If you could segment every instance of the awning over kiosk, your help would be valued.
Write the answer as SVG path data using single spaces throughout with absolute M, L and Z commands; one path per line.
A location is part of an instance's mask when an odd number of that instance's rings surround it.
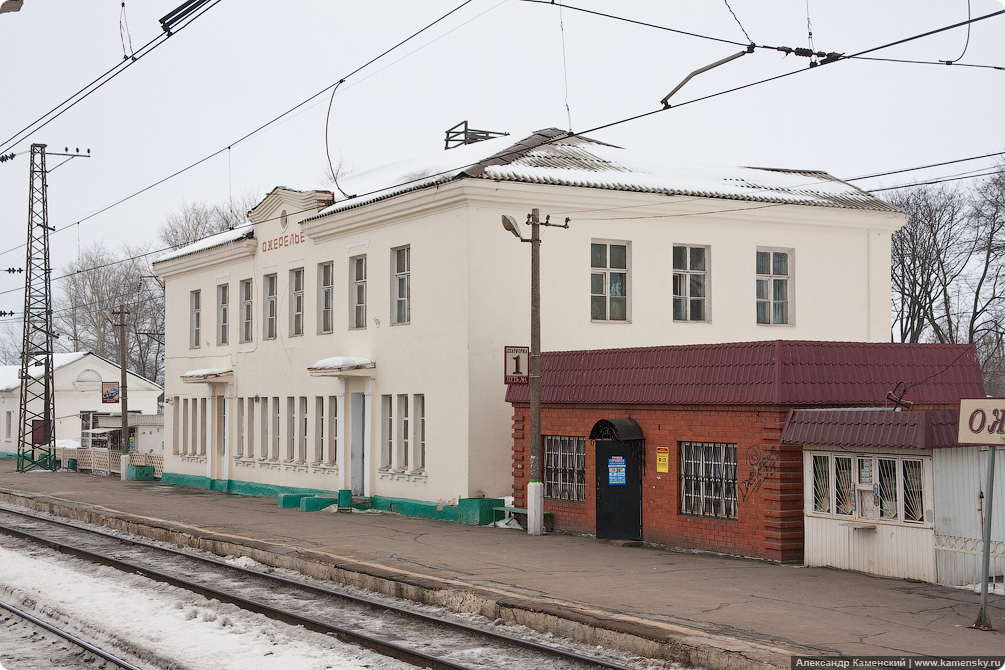
M 210 381 L 227 381 L 232 380 L 234 374 L 232 369 L 222 368 L 210 368 L 206 369 L 194 370 L 183 373 L 180 377 L 183 382 L 188 383 L 202 383 Z
M 341 376 L 353 371 L 371 369 L 376 368 L 376 363 L 367 358 L 351 356 L 337 356 L 319 360 L 307 368 L 311 376 Z
M 605 419 L 599 420 L 593 427 L 589 436 L 590 440 L 608 440 L 625 442 L 644 439 L 644 435 L 640 426 L 634 419 L 626 417 L 627 418 Z

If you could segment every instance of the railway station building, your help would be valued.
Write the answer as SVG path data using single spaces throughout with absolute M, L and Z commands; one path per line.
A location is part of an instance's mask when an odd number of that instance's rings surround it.
M 522 222 L 532 209 L 569 228 L 543 228 L 541 253 L 542 345 L 545 350 L 601 349 L 776 340 L 875 342 L 889 341 L 891 234 L 903 224 L 905 215 L 886 203 L 821 171 L 670 165 L 591 139 L 549 129 L 472 143 L 339 180 L 342 194 L 276 187 L 248 214 L 248 224 L 167 254 L 153 265 L 166 284 L 166 400 L 164 481 L 252 494 L 347 491 L 404 512 L 446 518 L 467 500 L 508 496 L 513 490 L 513 414 L 504 380 L 504 347 L 529 344 L 530 251 L 500 225 L 503 214 Z

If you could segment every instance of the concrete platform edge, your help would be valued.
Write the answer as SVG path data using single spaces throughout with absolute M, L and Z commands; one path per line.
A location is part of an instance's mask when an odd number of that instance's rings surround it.
M 589 645 L 600 645 L 651 658 L 660 658 L 714 670 L 770 670 L 790 667 L 791 655 L 829 655 L 833 651 L 801 647 L 773 640 L 751 640 L 740 633 L 735 637 L 712 633 L 677 623 L 653 621 L 618 612 L 555 599 L 529 598 L 495 588 L 483 587 L 359 561 L 334 554 L 204 530 L 194 526 L 136 515 L 55 497 L 0 489 L 0 503 L 126 532 L 151 539 L 208 551 L 220 556 L 248 557 L 267 566 L 290 569 L 312 577 L 417 602 L 520 624 L 541 632 L 564 636 Z

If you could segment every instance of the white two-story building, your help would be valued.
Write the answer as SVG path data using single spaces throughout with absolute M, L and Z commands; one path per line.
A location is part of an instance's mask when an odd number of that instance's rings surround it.
M 655 164 L 638 160 L 629 151 L 552 129 L 521 137 L 501 137 L 440 152 L 435 156 L 355 175 L 339 184 L 349 196 L 276 188 L 249 213 L 250 224 L 169 254 L 154 264 L 166 282 L 167 318 L 165 481 L 249 493 L 344 490 L 388 500 L 450 503 L 466 498 L 508 496 L 512 486 L 513 413 L 505 401 L 504 346 L 529 344 L 530 249 L 501 227 L 502 214 L 523 221 L 532 208 L 569 228 L 542 228 L 542 345 L 545 351 L 764 340 L 888 341 L 890 316 L 890 237 L 905 219 L 895 208 L 822 172 Z

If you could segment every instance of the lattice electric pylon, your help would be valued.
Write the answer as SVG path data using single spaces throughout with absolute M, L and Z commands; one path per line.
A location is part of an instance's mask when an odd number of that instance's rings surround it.
M 28 224 L 23 344 L 20 369 L 21 393 L 17 471 L 22 472 L 38 468 L 54 470 L 57 466 L 54 456 L 53 339 L 49 253 L 49 231 L 47 212 L 45 144 L 32 144 L 31 151 Z

